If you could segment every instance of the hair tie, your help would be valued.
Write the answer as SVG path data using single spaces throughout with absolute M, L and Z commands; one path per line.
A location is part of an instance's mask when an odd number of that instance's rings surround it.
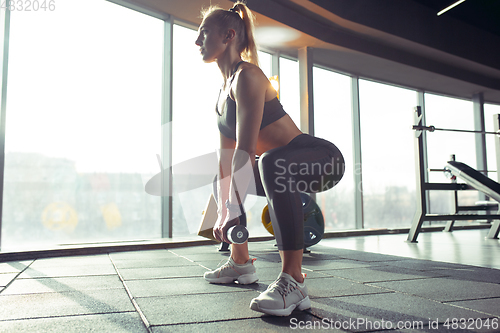
M 229 11 L 234 13 L 238 15 L 242 20 L 243 18 L 243 14 L 240 10 L 239 12 L 236 7 L 232 7 L 234 8 L 229 9 Z

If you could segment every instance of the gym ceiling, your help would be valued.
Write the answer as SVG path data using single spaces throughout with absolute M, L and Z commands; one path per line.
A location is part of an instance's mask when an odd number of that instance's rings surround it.
M 256 31 L 258 44 L 269 51 L 278 51 L 285 55 L 296 56 L 298 48 L 313 47 L 314 62 L 349 74 L 421 90 L 462 98 L 471 99 L 473 94 L 483 93 L 485 102 L 500 104 L 500 0 L 467 0 L 440 16 L 436 13 L 458 0 L 247 0 L 248 6 L 256 13 L 258 24 Z M 194 27 L 200 23 L 199 9 L 212 3 L 220 5 L 224 8 L 230 8 L 234 2 L 226 0 L 109 0 L 129 6 L 136 4 L 147 8 L 153 13 L 168 13 L 178 20 Z

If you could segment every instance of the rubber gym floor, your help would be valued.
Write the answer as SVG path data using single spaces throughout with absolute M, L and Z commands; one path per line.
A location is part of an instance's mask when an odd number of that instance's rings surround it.
M 249 310 L 249 303 L 276 278 L 280 270 L 280 258 L 273 241 L 251 242 L 249 246 L 251 256 L 257 258 L 255 264 L 260 280 L 252 285 L 219 285 L 206 283 L 202 276 L 206 270 L 215 268 L 226 260 L 228 254 L 217 252 L 217 245 L 210 245 L 127 252 L 116 252 L 87 256 L 60 257 L 0 263 L 0 332 L 274 332 L 306 331 L 357 332 L 500 332 L 500 246 L 498 240 L 486 240 L 487 229 L 444 232 L 421 233 L 418 244 L 405 243 L 405 234 L 324 239 L 304 255 L 303 265 L 312 305 L 310 310 L 302 312 L 294 311 L 290 317 L 273 317 Z

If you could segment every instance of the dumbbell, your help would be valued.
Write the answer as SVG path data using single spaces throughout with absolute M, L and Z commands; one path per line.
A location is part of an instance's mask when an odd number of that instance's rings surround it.
M 238 225 L 231 227 L 227 232 L 227 237 L 230 242 L 236 244 L 241 244 L 245 243 L 248 239 L 249 235 L 248 231 L 245 226 L 239 225 Z

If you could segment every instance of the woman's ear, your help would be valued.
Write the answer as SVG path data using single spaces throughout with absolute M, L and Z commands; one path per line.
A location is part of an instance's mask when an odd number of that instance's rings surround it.
M 227 30 L 225 38 L 225 43 L 226 43 L 233 40 L 236 34 L 236 33 L 234 29 L 230 29 L 228 30 Z

